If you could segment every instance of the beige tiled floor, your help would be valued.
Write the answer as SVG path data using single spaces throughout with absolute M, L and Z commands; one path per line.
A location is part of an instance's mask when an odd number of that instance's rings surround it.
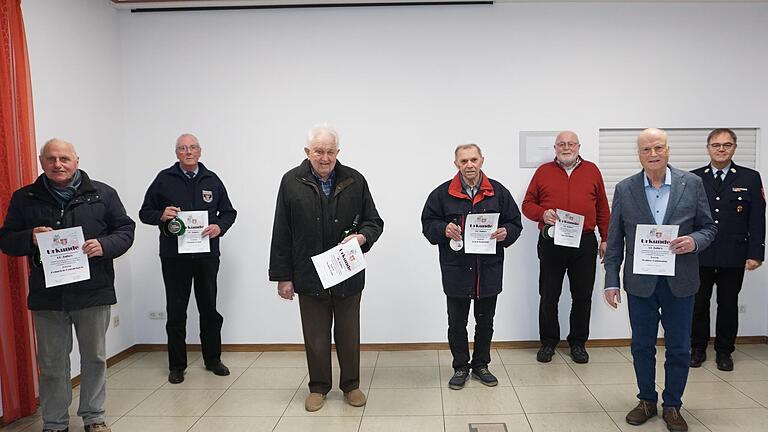
M 361 360 L 361 387 L 369 397 L 366 407 L 354 408 L 345 403 L 341 392 L 336 388 L 328 394 L 326 405 L 317 413 L 307 413 L 303 407 L 308 381 L 304 352 L 227 352 L 221 357 L 233 373 L 228 377 L 218 377 L 203 369 L 199 353 L 190 353 L 185 382 L 174 386 L 167 382 L 167 356 L 165 352 L 137 353 L 108 369 L 107 419 L 115 432 L 190 431 L 194 432 L 265 431 L 340 432 L 467 432 L 469 423 L 505 423 L 508 432 L 583 431 L 602 431 L 661 432 L 667 429 L 659 416 L 640 427 L 626 425 L 624 415 L 636 402 L 636 389 L 629 348 L 590 348 L 591 361 L 585 365 L 573 363 L 564 349 L 559 349 L 550 364 L 536 363 L 534 349 L 499 349 L 493 351 L 491 369 L 499 379 L 498 387 L 489 388 L 472 379 L 462 391 L 450 390 L 446 384 L 452 373 L 450 351 L 364 351 Z M 684 400 L 684 414 L 692 432 L 759 431 L 768 423 L 768 345 L 740 345 L 734 355 L 735 371 L 720 372 L 710 358 L 701 368 L 691 370 Z M 36 414 L 6 426 L 1 432 L 41 431 L 41 418 Z M 75 389 L 71 413 L 71 431 L 82 430 L 82 422 L 76 416 L 78 393 Z M 658 392 L 663 390 L 663 350 L 660 346 L 657 355 Z M 338 364 L 333 360 L 334 380 L 338 380 Z

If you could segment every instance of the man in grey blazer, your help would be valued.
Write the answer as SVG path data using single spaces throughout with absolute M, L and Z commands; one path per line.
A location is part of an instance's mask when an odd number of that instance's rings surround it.
M 665 387 L 662 395 L 663 417 L 670 431 L 687 431 L 687 424 L 680 414 L 681 400 L 686 384 L 689 369 L 691 324 L 695 295 L 699 287 L 698 254 L 715 239 L 717 228 L 711 217 L 706 194 L 701 178 L 693 174 L 668 166 L 669 150 L 666 131 L 658 129 L 646 129 L 637 138 L 638 156 L 644 171 L 620 181 L 614 192 L 605 262 L 606 275 L 604 297 L 614 309 L 621 300 L 619 272 L 626 248 L 623 277 L 628 303 L 632 337 L 631 348 L 638 387 L 638 405 L 626 415 L 626 421 L 633 425 L 642 424 L 657 414 L 658 395 L 655 390 L 656 340 L 660 320 L 665 330 L 666 359 L 665 364 Z M 661 276 L 635 273 L 633 267 L 637 224 L 678 225 L 678 236 L 668 245 L 675 257 L 674 276 Z

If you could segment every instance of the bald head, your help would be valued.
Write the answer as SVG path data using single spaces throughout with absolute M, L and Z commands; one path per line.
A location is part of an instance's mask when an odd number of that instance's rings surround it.
M 72 181 L 79 166 L 79 160 L 74 145 L 68 142 L 58 138 L 52 138 L 45 143 L 40 152 L 39 161 L 47 178 L 56 185 L 61 187 L 66 186 Z
M 667 144 L 668 136 L 667 132 L 661 129 L 655 128 L 647 128 L 641 132 L 638 136 L 637 140 L 638 146 L 641 141 L 658 140 L 662 141 L 666 146 Z
M 637 139 L 638 156 L 642 166 L 648 175 L 655 176 L 661 176 L 663 179 L 663 174 L 666 170 L 669 159 L 669 148 L 667 142 L 668 137 L 666 131 L 656 128 L 649 128 L 641 132 Z

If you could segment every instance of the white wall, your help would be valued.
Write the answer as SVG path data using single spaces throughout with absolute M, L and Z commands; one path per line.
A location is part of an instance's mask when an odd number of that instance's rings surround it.
M 301 161 L 306 128 L 320 121 L 334 122 L 342 135 L 340 160 L 364 172 L 385 223 L 384 234 L 368 256 L 369 267 L 362 309 L 362 342 L 445 342 L 446 320 L 436 250 L 421 235 L 419 215 L 428 191 L 453 175 L 452 152 L 454 145 L 472 140 L 484 148 L 487 174 L 505 184 L 520 203 L 533 170 L 518 168 L 518 131 L 573 129 L 581 135 L 583 156 L 598 161 L 597 143 L 599 127 L 713 127 L 723 125 L 765 128 L 768 122 L 762 103 L 768 96 L 762 75 L 768 64 L 762 48 L 768 40 L 767 4 L 504 4 L 495 6 L 321 9 L 115 14 L 88 3 L 87 32 L 103 30 L 111 50 L 98 50 L 105 40 L 48 40 L 57 32 L 42 27 L 50 12 L 38 2 L 26 2 L 39 5 L 27 17 L 34 79 L 60 85 L 74 82 L 36 65 L 50 61 L 58 45 L 82 44 L 63 62 L 65 69 L 87 65 L 101 72 L 95 81 L 109 80 L 109 91 L 95 90 L 89 82 L 76 82 L 78 90 L 117 112 L 97 110 L 93 119 L 44 115 L 56 108 L 56 92 L 48 87 L 48 101 L 36 97 L 38 132 L 108 130 L 113 141 L 83 150 L 88 137 L 80 134 L 82 166 L 117 186 L 131 215 L 136 217 L 144 192 L 157 172 L 174 161 L 173 140 L 183 131 L 197 134 L 203 146 L 203 161 L 224 179 L 240 218 L 222 242 L 219 306 L 225 318 L 224 343 L 301 343 L 298 304 L 280 300 L 266 277 L 275 196 L 280 175 Z M 536 225 L 525 219 L 523 237 L 507 251 L 504 291 L 497 307 L 495 340 L 537 340 L 537 291 Z M 140 225 L 125 267 L 119 270 L 132 289 L 119 292 L 122 310 L 132 306 L 136 343 L 164 343 L 163 321 L 148 321 L 148 312 L 165 308 L 155 227 Z M 742 317 L 741 335 L 768 335 L 766 269 L 748 275 L 741 300 L 749 309 Z M 593 309 L 592 338 L 624 338 L 630 335 L 625 307 L 611 312 L 599 297 L 602 282 L 598 282 Z M 73 112 L 90 112 L 80 98 L 71 96 Z M 197 320 L 192 312 L 188 334 L 196 342 Z M 759 167 L 768 166 L 768 152 L 760 152 Z M 562 307 L 561 322 L 567 328 L 567 307 Z M 764 133 L 760 145 L 768 145 Z
M 60 137 L 75 143 L 80 159 L 80 167 L 92 177 L 116 188 L 130 212 L 134 204 L 126 200 L 123 192 L 129 185 L 128 167 L 124 162 L 126 152 L 123 143 L 123 104 L 120 85 L 121 79 L 119 48 L 118 13 L 108 3 L 88 0 L 47 1 L 26 0 L 22 3 L 28 42 L 35 114 L 36 139 L 39 148 L 51 137 Z M 135 344 L 136 337 L 133 326 L 132 301 L 134 293 L 130 252 L 115 261 L 116 286 L 119 303 L 112 308 L 112 316 L 120 316 L 120 325 L 108 331 L 107 349 L 109 357 Z M 76 344 L 72 357 L 72 374 L 79 374 L 79 356 Z

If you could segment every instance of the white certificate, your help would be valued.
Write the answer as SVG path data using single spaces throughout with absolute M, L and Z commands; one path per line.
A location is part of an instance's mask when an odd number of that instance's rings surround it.
M 195 253 L 205 253 L 210 252 L 210 240 L 208 236 L 203 237 L 202 232 L 208 225 L 208 211 L 182 211 L 177 214 L 178 218 L 182 220 L 185 226 L 185 230 L 184 234 L 178 237 L 178 254 Z
M 464 241 L 465 253 L 482 254 L 496 254 L 496 240 L 489 237 L 497 230 L 500 213 L 481 213 L 479 214 L 468 214 L 465 219 L 464 236 Z
M 367 267 L 366 265 L 363 253 L 357 240 L 352 239 L 343 244 L 340 244 L 318 255 L 312 257 L 313 264 L 324 288 L 328 289 L 355 275 Z
M 670 249 L 670 242 L 678 236 L 679 225 L 652 225 L 638 224 L 636 228 L 633 267 L 633 274 L 639 274 L 673 276 L 675 275 L 675 256 Z
M 77 227 L 39 233 L 35 234 L 43 267 L 46 287 L 47 288 L 90 279 L 90 273 L 88 257 L 81 249 L 85 241 L 81 226 Z
M 577 214 L 558 209 L 556 212 L 559 219 L 555 224 L 555 229 L 554 244 L 556 245 L 575 248 L 579 247 L 582 234 L 585 217 L 582 215 Z

